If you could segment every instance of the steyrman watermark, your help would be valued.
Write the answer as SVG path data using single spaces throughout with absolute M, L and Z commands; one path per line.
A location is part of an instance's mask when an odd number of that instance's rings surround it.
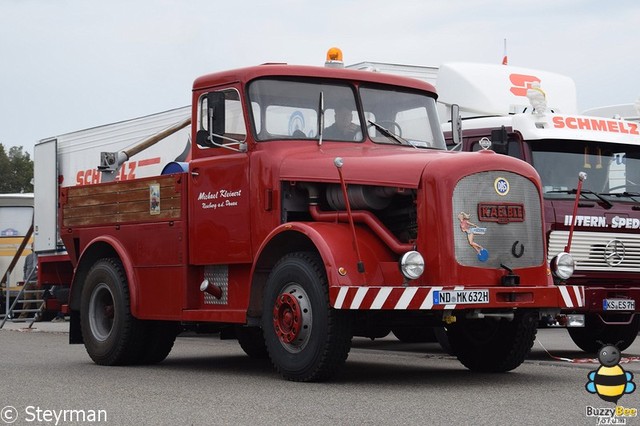
M 21 424 L 25 423 L 50 424 L 57 426 L 67 424 L 107 423 L 108 419 L 107 411 L 99 409 L 98 410 L 90 409 L 48 409 L 30 405 L 24 408 L 23 412 L 21 412 L 13 406 L 5 406 L 0 412 L 0 420 L 6 424 L 12 424 L 19 420 Z

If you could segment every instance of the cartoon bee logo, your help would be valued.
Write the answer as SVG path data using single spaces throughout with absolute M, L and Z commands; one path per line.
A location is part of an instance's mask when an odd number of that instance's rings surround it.
M 604 345 L 599 352 L 598 359 L 601 365 L 598 369 L 588 373 L 589 380 L 585 386 L 588 392 L 597 394 L 604 401 L 616 403 L 625 394 L 629 394 L 635 391 L 636 386 L 633 380 L 633 373 L 625 371 L 619 364 L 621 358 L 621 354 L 618 348 L 613 345 Z

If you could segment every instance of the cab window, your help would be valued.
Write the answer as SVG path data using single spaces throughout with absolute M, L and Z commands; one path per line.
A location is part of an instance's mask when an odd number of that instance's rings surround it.
M 240 96 L 238 91 L 234 89 L 227 89 L 222 91 L 225 100 L 224 105 L 225 109 L 224 114 L 225 120 L 223 138 L 222 137 L 223 144 L 237 142 L 244 142 L 246 138 L 246 129 Z M 204 95 L 200 97 L 198 115 L 198 130 L 209 132 L 208 109 L 208 104 L 207 97 Z M 198 142 L 199 148 L 206 149 L 219 146 L 208 143 L 202 143 Z

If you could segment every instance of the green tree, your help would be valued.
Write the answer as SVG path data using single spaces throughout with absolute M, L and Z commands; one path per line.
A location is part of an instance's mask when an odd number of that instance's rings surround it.
M 23 152 L 23 146 L 11 147 L 7 153 L 4 145 L 0 144 L 0 193 L 26 193 L 33 192 L 33 163 L 28 152 Z
M 0 143 L 0 193 L 8 193 L 13 192 L 9 190 L 12 181 L 11 166 L 10 161 L 3 145 Z

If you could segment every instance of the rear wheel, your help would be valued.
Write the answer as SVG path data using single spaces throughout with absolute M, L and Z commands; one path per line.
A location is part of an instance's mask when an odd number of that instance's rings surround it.
M 120 261 L 113 258 L 105 258 L 96 262 L 89 271 L 81 294 L 81 328 L 86 350 L 94 362 L 103 365 L 123 365 L 135 363 L 139 360 L 144 340 L 144 323 L 138 320 L 131 314 L 129 293 L 126 275 Z
M 288 254 L 278 262 L 272 271 L 267 282 L 264 299 L 262 321 L 265 343 L 272 362 L 278 372 L 286 379 L 296 381 L 319 381 L 328 379 L 335 374 L 344 363 L 350 350 L 351 330 L 348 313 L 332 309 L 329 304 L 327 279 L 322 261 L 316 254 L 304 252 Z
M 471 370 L 485 372 L 505 372 L 517 368 L 526 358 L 534 342 L 537 330 L 537 316 L 532 313 L 516 313 L 513 320 L 487 318 L 476 320 L 462 320 L 447 326 L 447 334 L 452 351 L 457 357 L 461 363 Z
M 640 316 L 636 315 L 629 325 L 613 325 L 605 324 L 599 316 L 595 314 L 588 314 L 585 319 L 585 327 L 575 327 L 567 328 L 570 337 L 579 348 L 588 353 L 597 353 L 603 345 L 609 344 L 614 345 L 621 351 L 627 349 L 634 341 L 638 334 L 640 322 Z

